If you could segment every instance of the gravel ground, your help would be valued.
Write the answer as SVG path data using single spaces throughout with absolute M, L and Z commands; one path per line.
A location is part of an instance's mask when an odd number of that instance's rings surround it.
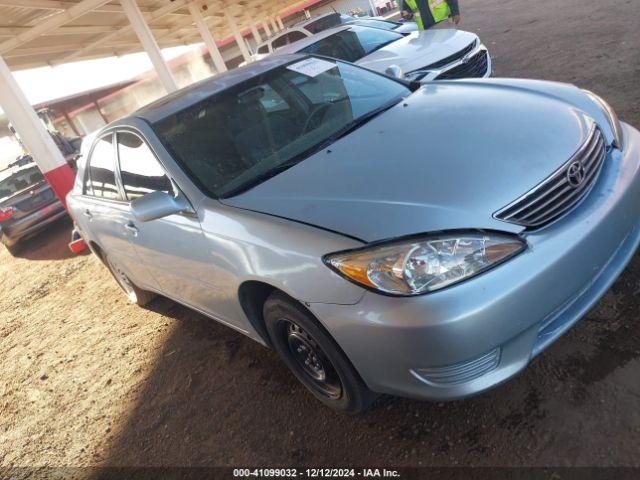
M 462 401 L 438 404 L 383 397 L 372 411 L 356 417 L 335 414 L 314 401 L 292 377 L 274 353 L 235 332 L 164 298 L 144 310 L 129 304 L 98 259 L 87 255 L 72 257 L 65 249 L 70 223 L 62 221 L 46 233 L 31 240 L 21 255 L 13 259 L 3 248 L 0 254 L 0 443 L 0 466 L 170 465 L 174 466 L 245 465 L 469 465 L 640 466 L 640 257 L 636 257 L 609 293 L 585 319 L 541 356 L 518 378 L 484 395 Z M 577 0 L 549 1 L 462 0 L 463 28 L 478 32 L 493 53 L 496 75 L 541 78 L 572 82 L 604 95 L 626 121 L 640 127 L 640 24 L 637 0 Z

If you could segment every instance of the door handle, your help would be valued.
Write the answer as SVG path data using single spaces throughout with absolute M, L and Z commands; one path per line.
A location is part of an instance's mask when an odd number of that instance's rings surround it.
M 85 209 L 83 213 L 87 218 L 91 219 L 93 216 L 90 210 L 89 209 Z
M 125 229 L 132 233 L 134 237 L 135 236 L 137 235 L 139 231 L 137 227 L 131 222 L 129 222 L 124 225 Z

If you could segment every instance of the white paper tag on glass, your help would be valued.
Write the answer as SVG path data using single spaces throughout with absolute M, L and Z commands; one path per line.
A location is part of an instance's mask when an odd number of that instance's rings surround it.
M 316 76 L 333 68 L 337 66 L 335 63 L 320 59 L 314 58 L 309 58 L 288 66 L 287 69 L 312 77 L 316 77 Z

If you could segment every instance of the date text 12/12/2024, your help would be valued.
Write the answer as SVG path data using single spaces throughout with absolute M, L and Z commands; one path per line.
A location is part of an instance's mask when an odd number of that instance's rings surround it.
M 245 469 L 239 468 L 233 470 L 233 476 L 237 478 L 249 478 L 254 477 L 258 478 L 262 477 L 267 478 L 359 478 L 399 478 L 400 474 L 397 470 L 382 468 L 364 468 L 360 469 L 346 468 L 308 468 L 304 469 L 288 468 L 261 468 Z

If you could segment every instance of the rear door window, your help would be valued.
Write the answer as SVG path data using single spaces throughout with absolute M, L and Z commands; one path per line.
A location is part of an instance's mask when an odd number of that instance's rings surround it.
M 290 44 L 297 41 L 307 38 L 307 35 L 299 31 L 293 31 L 288 34 L 288 43 Z
M 153 191 L 160 191 L 173 194 L 173 188 L 170 180 L 151 149 L 141 137 L 131 132 L 117 132 L 117 144 L 121 179 L 127 200 L 131 201 Z
M 113 146 L 113 135 L 110 133 L 98 139 L 95 144 L 88 160 L 88 166 L 85 179 L 84 194 L 99 198 L 114 199 L 119 199 L 119 191 L 115 179 L 115 154 Z
M 273 50 L 283 47 L 288 44 L 287 43 L 287 35 L 285 34 L 273 40 L 271 43 Z

